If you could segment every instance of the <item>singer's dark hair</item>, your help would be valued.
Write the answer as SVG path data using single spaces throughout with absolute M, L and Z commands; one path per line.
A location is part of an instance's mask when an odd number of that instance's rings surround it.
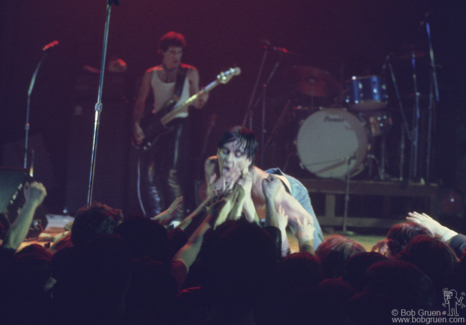
M 168 50 L 168 48 L 172 46 L 177 47 L 181 47 L 184 49 L 186 46 L 186 41 L 183 35 L 179 33 L 172 31 L 170 31 L 162 36 L 159 41 L 158 48 L 159 48 L 159 52 L 164 52 Z
M 258 148 L 258 143 L 256 139 L 255 135 L 250 129 L 240 126 L 233 127 L 222 135 L 218 142 L 218 149 L 222 148 L 226 143 L 237 141 L 243 146 L 244 154 L 246 154 L 248 158 L 252 159 L 252 166 L 255 162 L 255 155 Z

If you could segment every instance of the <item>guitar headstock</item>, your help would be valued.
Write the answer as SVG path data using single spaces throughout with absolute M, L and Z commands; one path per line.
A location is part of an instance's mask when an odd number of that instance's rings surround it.
M 217 76 L 217 81 L 223 84 L 225 84 L 229 82 L 233 76 L 236 76 L 240 74 L 241 73 L 241 69 L 238 67 L 234 68 L 231 68 L 223 72 L 222 72 L 218 75 Z

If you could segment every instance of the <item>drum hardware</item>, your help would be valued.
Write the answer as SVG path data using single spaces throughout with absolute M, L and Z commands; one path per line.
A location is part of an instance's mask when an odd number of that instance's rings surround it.
M 306 118 L 316 111 L 315 109 L 311 109 L 311 107 L 308 107 L 299 105 L 294 107 L 291 109 L 292 117 L 295 121 L 297 121 L 299 126 L 303 123 Z
M 404 176 L 404 171 L 405 149 L 405 144 L 406 140 L 405 136 L 408 135 L 409 141 L 412 141 L 409 130 L 409 128 L 406 117 L 399 90 L 398 86 L 391 61 L 388 59 L 388 65 L 392 81 L 397 99 L 398 105 L 399 106 L 402 118 L 401 136 L 400 147 L 400 153 L 399 176 L 399 182 L 404 180 L 403 174 Z
M 416 56 L 414 52 L 412 54 L 412 60 L 411 60 L 413 72 L 412 76 L 413 80 L 414 89 L 415 97 L 415 103 L 412 120 L 413 122 L 411 149 L 410 156 L 411 154 L 410 165 L 410 169 L 409 173 L 410 179 L 417 179 L 417 169 L 418 155 L 419 145 L 418 147 L 419 133 L 420 110 L 419 99 L 420 94 L 418 91 L 417 81 L 416 64 Z
M 300 55 L 289 51 L 284 48 L 273 46 L 270 41 L 266 40 L 260 40 L 263 45 L 264 52 L 256 80 L 248 105 L 246 113 L 244 117 L 242 125 L 244 127 L 246 124 L 246 122 L 249 118 L 249 129 L 253 129 L 252 125 L 253 123 L 253 111 L 258 104 L 262 99 L 262 109 L 261 142 L 260 146 L 261 150 L 260 157 L 260 163 L 263 164 L 264 152 L 265 145 L 264 147 L 265 136 L 266 130 L 265 131 L 266 109 L 265 111 L 266 103 L 266 90 L 269 83 L 273 77 L 284 55 Z M 275 62 L 274 66 L 271 71 L 266 81 L 263 83 L 261 95 L 256 97 L 257 88 L 262 75 L 263 68 L 266 61 L 268 52 L 275 52 L 279 53 Z M 254 101 L 255 97 L 257 99 Z
M 276 122 L 271 134 L 268 139 L 266 145 L 265 143 L 264 151 L 267 149 L 270 143 L 275 137 L 278 131 L 283 124 L 286 115 L 289 109 L 289 107 L 292 102 L 291 98 L 290 100 L 289 98 L 281 113 L 279 117 Z
M 382 170 L 382 165 L 375 155 L 371 154 L 368 154 L 366 157 L 369 159 L 373 160 L 375 162 L 378 173 L 379 178 L 380 180 L 384 180 L 385 178 L 385 176 Z
M 385 134 L 389 131 L 393 124 L 390 112 L 388 111 L 369 111 L 367 112 L 359 112 L 357 115 L 365 121 L 366 121 L 367 125 L 371 132 L 371 135 L 374 137 L 380 136 Z
M 432 124 L 433 120 L 433 111 L 435 108 L 435 104 L 433 99 L 433 95 L 432 86 L 435 93 L 435 102 L 439 102 L 439 96 L 438 81 L 436 71 L 436 67 L 432 42 L 430 30 L 430 24 L 427 19 L 429 15 L 427 13 L 425 23 L 427 36 L 428 36 L 429 51 L 429 55 L 431 66 L 432 76 L 429 106 L 428 111 L 428 127 L 427 144 L 426 167 L 426 181 L 429 182 L 430 180 L 430 171 L 431 149 Z
M 341 233 L 340 234 L 345 236 L 354 235 L 354 232 L 348 231 L 347 229 L 347 225 L 348 209 L 350 196 L 349 195 L 350 175 L 350 164 L 351 160 L 357 158 L 353 156 L 354 157 L 348 157 L 347 156 L 346 161 L 347 168 L 346 179 L 345 202 L 343 220 L 343 228 Z
M 381 145 L 381 155 L 380 174 L 380 180 L 382 180 L 382 181 L 386 179 L 388 175 L 386 175 L 385 170 L 386 149 L 386 135 L 384 135 L 382 136 Z
M 428 51 L 419 48 L 418 44 L 409 44 L 394 52 L 395 57 L 401 60 L 411 60 L 412 70 L 412 77 L 414 88 L 413 96 L 415 101 L 412 119 L 412 126 L 411 133 L 407 121 L 399 92 L 391 61 L 387 59 L 391 77 L 396 94 L 402 117 L 401 137 L 400 146 L 400 173 L 399 180 L 403 182 L 406 135 L 411 145 L 411 149 L 409 165 L 409 180 L 419 180 L 418 163 L 419 143 L 420 101 L 423 97 L 429 97 L 427 121 L 427 142 L 425 168 L 425 179 L 428 183 L 430 179 L 431 153 L 432 149 L 432 138 L 433 112 L 435 108 L 435 103 L 439 101 L 439 96 L 438 83 L 436 71 L 437 66 L 435 62 L 429 23 L 429 12 L 427 12 L 425 17 L 426 19 L 420 24 L 425 26 L 428 43 Z M 417 71 L 416 71 L 418 63 L 425 63 L 427 56 L 430 60 L 430 91 L 429 96 L 422 96 L 418 90 Z M 422 176 L 420 180 L 423 181 Z
M 346 82 L 347 90 L 346 102 L 352 110 L 359 111 L 367 111 L 383 109 L 387 105 L 386 84 L 377 76 L 358 77 L 354 76 Z
M 414 55 L 416 59 L 422 58 L 427 56 L 428 53 L 424 51 L 419 49 L 419 44 L 410 44 L 402 46 L 394 53 L 395 57 L 401 60 L 411 60 L 413 56 Z
M 315 97 L 337 97 L 340 91 L 340 86 L 338 81 L 327 72 L 323 70 L 311 67 L 301 66 L 294 66 L 285 72 L 284 76 L 293 87 L 297 91 L 302 94 L 307 95 L 311 97 L 311 110 L 314 109 L 314 101 Z
M 370 141 L 372 137 L 366 127 L 364 122 L 357 116 L 345 110 L 331 108 L 327 109 L 323 108 L 308 117 L 299 128 L 296 144 L 298 155 L 303 166 L 309 171 L 319 177 L 340 178 L 346 177 L 347 169 L 345 165 L 346 157 L 355 157 L 355 159 L 350 161 L 350 174 L 353 175 L 360 172 L 363 168 L 362 163 L 365 161 L 367 152 L 370 150 Z

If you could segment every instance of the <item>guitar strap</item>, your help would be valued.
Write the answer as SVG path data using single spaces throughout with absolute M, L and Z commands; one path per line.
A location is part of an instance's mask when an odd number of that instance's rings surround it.
M 177 75 L 174 92 L 172 96 L 164 105 L 161 110 L 162 111 L 166 111 L 164 112 L 169 113 L 179 100 L 181 96 L 185 80 L 187 73 L 187 68 L 184 68 L 180 67 L 178 72 Z

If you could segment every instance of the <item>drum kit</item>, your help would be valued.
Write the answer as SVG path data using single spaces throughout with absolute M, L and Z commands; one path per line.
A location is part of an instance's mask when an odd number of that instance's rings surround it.
M 388 101 L 385 84 L 379 76 L 355 76 L 346 82 L 343 92 L 341 91 L 339 82 L 327 72 L 316 68 L 301 66 L 294 66 L 285 73 L 286 77 L 294 84 L 294 89 L 303 95 L 310 96 L 311 102 L 310 107 L 305 107 L 298 105 L 292 108 L 292 116 L 298 119 L 299 128 L 296 138 L 296 149 L 302 166 L 310 172 L 319 177 L 328 178 L 344 178 L 347 174 L 354 175 L 362 171 L 366 167 L 368 159 L 376 159 L 373 153 L 374 138 L 386 136 L 392 125 L 391 113 L 386 109 Z M 315 107 L 314 102 L 320 98 L 339 98 L 342 104 L 329 107 Z M 379 175 L 383 175 L 379 170 Z
M 295 56 L 299 55 L 282 48 L 272 46 L 268 40 L 264 40 L 264 53 L 256 81 L 242 125 L 252 129 L 254 109 L 262 102 L 262 115 L 260 138 L 260 164 L 271 163 L 276 166 L 280 157 L 287 157 L 282 169 L 286 171 L 291 157 L 297 154 L 301 168 L 306 170 L 318 177 L 342 179 L 358 175 L 373 180 L 390 180 L 424 182 L 428 183 L 431 155 L 431 142 L 435 104 L 439 100 L 436 68 L 430 35 L 429 23 L 425 22 L 428 39 L 429 50 L 424 45 L 412 44 L 398 48 L 387 54 L 379 75 L 366 74 L 353 76 L 343 83 L 343 78 L 339 81 L 327 72 L 318 68 L 306 66 L 294 66 L 285 70 L 282 80 L 290 91 L 285 95 L 287 101 L 275 122 L 271 132 L 266 131 L 266 91 L 280 63 L 283 56 Z M 267 56 L 269 52 L 279 53 L 278 57 L 258 96 L 260 82 Z M 399 89 L 399 83 L 403 91 L 409 90 L 410 94 L 404 96 L 405 104 L 411 105 L 412 121 L 408 123 Z M 391 57 L 398 59 L 393 64 L 401 66 L 400 80 L 396 80 Z M 264 159 L 264 154 L 267 150 L 270 159 Z M 394 170 L 394 160 L 398 163 L 398 170 Z M 400 137 L 396 134 L 390 129 L 398 129 Z M 405 159 L 405 148 L 409 154 L 409 159 Z M 385 81 L 390 81 L 388 93 Z M 427 109 L 421 110 L 423 100 Z M 277 152 L 284 149 L 284 155 Z M 273 148 L 268 151 L 270 143 Z M 386 173 L 386 169 L 393 174 Z M 275 103 L 281 102 L 278 98 Z

